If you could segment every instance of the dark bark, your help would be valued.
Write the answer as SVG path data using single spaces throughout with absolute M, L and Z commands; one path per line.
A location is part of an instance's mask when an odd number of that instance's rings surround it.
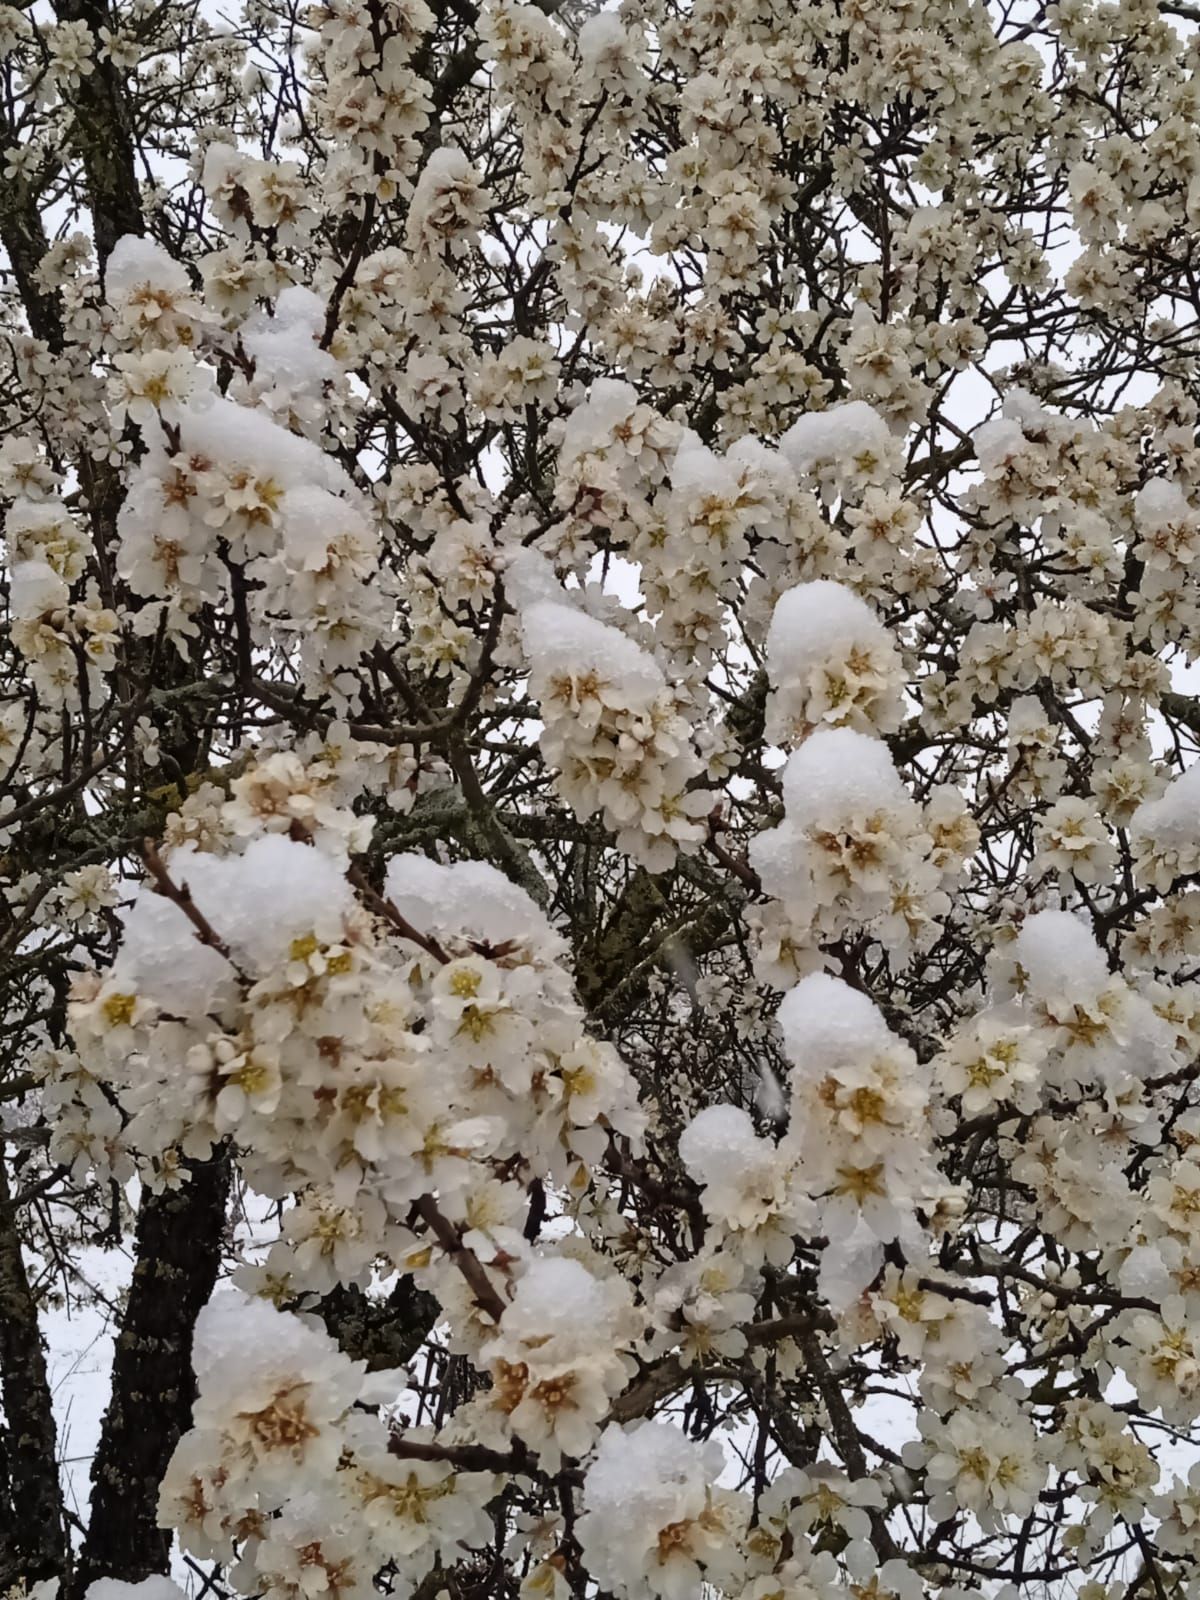
M 404 1366 L 420 1348 L 439 1316 L 440 1308 L 434 1297 L 419 1289 L 410 1278 L 401 1278 L 385 1300 L 373 1300 L 356 1288 L 339 1285 L 324 1298 L 319 1309 L 328 1332 L 350 1358 L 366 1361 L 368 1371 L 381 1371 Z
M 77 1600 L 98 1576 L 133 1581 L 168 1570 L 171 1536 L 156 1525 L 160 1481 L 181 1433 L 190 1425 L 194 1388 L 191 1354 L 195 1319 L 211 1295 L 218 1270 L 230 1179 L 228 1158 L 222 1152 L 208 1162 L 189 1165 L 189 1180 L 178 1191 L 144 1195 L 137 1220 L 134 1274 L 115 1345 L 110 1397 L 92 1470 L 92 1492 L 87 1534 L 63 1600 Z M 80 157 L 101 276 L 118 238 L 144 233 L 130 104 L 122 70 L 100 51 L 99 28 L 112 20 L 100 0 L 55 0 L 59 22 L 84 22 L 97 40 L 93 72 L 81 79 L 74 93 L 71 143 Z M 81 465 L 81 481 L 87 494 L 103 589 L 122 491 L 120 476 L 90 462 Z
M 65 1600 L 78 1600 L 92 1581 L 103 1576 L 133 1582 L 168 1569 L 171 1535 L 156 1526 L 159 1485 L 179 1437 L 190 1425 L 195 1390 L 191 1359 L 194 1324 L 213 1291 L 218 1269 L 230 1181 L 229 1161 L 223 1151 L 207 1162 L 190 1165 L 190 1180 L 177 1190 L 145 1195 L 138 1213 L 134 1274 L 115 1347 L 110 1398 L 92 1471 L 92 1493 L 88 1532 Z
M 64 1574 L 69 1556 L 57 1466 L 57 1438 L 46 1365 L 37 1312 L 22 1254 L 3 1151 L 0 1141 L 0 1390 L 5 1420 L 2 1443 L 3 1478 L 0 1482 L 0 1591 L 22 1577 L 31 1582 Z
M 82 160 L 101 276 L 116 241 L 125 234 L 144 234 L 145 228 L 136 173 L 134 144 L 128 97 L 122 73 L 115 64 L 101 53 L 100 28 L 113 20 L 105 6 L 93 0 L 58 0 L 55 9 L 59 22 L 84 22 L 97 40 L 93 71 L 79 80 L 73 103 L 72 143 Z
M 27 178 L 22 176 L 0 183 L 0 240 L 8 259 L 32 334 L 57 354 L 62 351 L 64 342 L 61 313 L 57 294 L 45 290 L 37 275 L 39 266 L 49 247 L 42 219 L 38 193 Z M 0 107 L 0 151 L 6 152 L 18 144 L 14 129 L 5 111 Z
M 49 246 L 39 215 L 36 198 L 25 179 L 0 182 L 0 241 L 8 258 L 32 334 L 46 343 L 53 352 L 59 353 L 64 345 L 57 296 L 45 290 L 37 278 L 37 269 Z

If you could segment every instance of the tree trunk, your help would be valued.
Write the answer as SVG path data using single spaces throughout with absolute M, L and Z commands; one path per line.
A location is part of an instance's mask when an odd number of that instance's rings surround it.
M 179 1190 L 145 1194 L 140 1207 L 136 1232 L 136 1265 L 114 1353 L 111 1394 L 92 1471 L 92 1498 L 86 1539 L 65 1600 L 79 1600 L 90 1583 L 102 1576 L 133 1582 L 168 1569 L 171 1535 L 156 1526 L 159 1485 L 177 1441 L 190 1424 L 195 1391 L 191 1359 L 195 1320 L 212 1293 L 218 1270 L 230 1179 L 229 1161 L 223 1150 L 207 1162 L 188 1165 L 190 1178 Z
M 22 1253 L 3 1149 L 0 1139 L 0 1391 L 6 1424 L 3 1436 L 3 1481 L 0 1485 L 0 1591 L 22 1577 L 31 1582 L 65 1573 L 68 1551 L 57 1463 L 56 1427 L 37 1312 Z

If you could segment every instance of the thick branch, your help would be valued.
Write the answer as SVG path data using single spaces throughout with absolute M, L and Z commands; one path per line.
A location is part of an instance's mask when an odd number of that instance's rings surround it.
M 92 1470 L 93 1492 L 88 1532 L 67 1600 L 79 1600 L 90 1583 L 102 1576 L 132 1582 L 169 1570 L 170 1534 L 156 1526 L 159 1486 L 177 1441 L 190 1424 L 194 1390 L 191 1356 L 195 1320 L 212 1293 L 218 1269 L 230 1177 L 228 1157 L 221 1151 L 206 1162 L 187 1165 L 188 1180 L 179 1189 L 145 1194 L 138 1214 L 135 1270 L 114 1354 L 111 1397 Z
M 143 234 L 145 229 L 135 165 L 134 147 L 127 96 L 121 72 L 109 56 L 103 53 L 99 29 L 110 24 L 109 11 L 96 0 L 58 0 L 55 11 L 60 22 L 84 22 L 94 36 L 94 70 L 79 79 L 74 95 L 73 141 L 83 163 L 96 247 L 102 270 L 118 239 L 126 234 Z
M 25 1268 L 5 1162 L 0 1153 L 0 1393 L 7 1425 L 3 1437 L 8 1481 L 6 1498 L 0 1494 L 0 1523 L 9 1522 L 8 1528 L 0 1527 L 0 1590 L 22 1577 L 29 1581 L 62 1576 L 69 1558 L 57 1464 L 56 1429 L 37 1312 Z

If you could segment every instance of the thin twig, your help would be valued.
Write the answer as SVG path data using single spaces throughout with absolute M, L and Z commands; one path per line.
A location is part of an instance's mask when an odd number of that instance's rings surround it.
M 231 960 L 229 949 L 196 905 L 186 884 L 180 885 L 175 884 L 160 856 L 154 842 L 148 838 L 143 841 L 142 855 L 156 892 L 177 906 L 192 924 L 201 943 L 215 950 L 227 960 Z
M 415 1209 L 427 1225 L 439 1245 L 457 1268 L 474 1292 L 477 1304 L 499 1325 L 506 1309 L 506 1303 L 493 1284 L 484 1267 L 474 1252 L 464 1247 L 457 1228 L 441 1213 L 433 1196 L 426 1195 L 417 1200 Z

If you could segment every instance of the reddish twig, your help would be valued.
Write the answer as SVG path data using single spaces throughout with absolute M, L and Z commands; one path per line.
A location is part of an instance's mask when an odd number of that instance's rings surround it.
M 353 865 L 347 875 L 349 880 L 359 893 L 364 901 L 374 912 L 392 925 L 401 936 L 420 947 L 441 964 L 446 964 L 450 958 L 435 939 L 420 932 L 407 920 L 391 900 L 373 888 L 359 867 Z
M 215 931 L 196 905 L 186 884 L 177 885 L 171 877 L 153 841 L 148 838 L 143 841 L 143 858 L 156 892 L 176 905 L 192 924 L 198 939 L 201 943 L 215 950 L 227 960 L 231 960 L 229 948 Z

